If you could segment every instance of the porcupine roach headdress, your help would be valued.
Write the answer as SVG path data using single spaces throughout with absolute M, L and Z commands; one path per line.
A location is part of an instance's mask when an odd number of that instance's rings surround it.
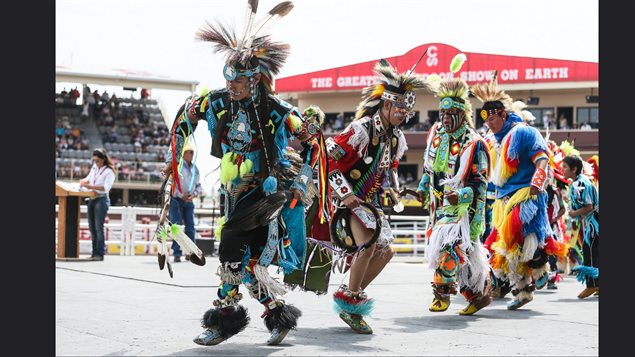
M 483 108 L 480 113 L 481 118 L 484 120 L 491 114 L 503 111 L 511 111 L 513 101 L 511 97 L 498 87 L 497 77 L 499 72 L 495 70 L 489 83 L 481 83 L 474 85 L 471 89 L 472 94 L 483 103 Z
M 219 24 L 212 24 L 208 22 L 206 27 L 200 30 L 195 37 L 199 40 L 214 43 L 214 51 L 225 56 L 226 64 L 224 70 L 224 75 L 227 80 L 232 80 L 239 76 L 251 77 L 261 72 L 263 83 L 268 91 L 272 92 L 273 76 L 278 74 L 289 54 L 289 44 L 270 41 L 270 36 L 265 34 L 267 29 L 278 20 L 288 14 L 294 6 L 291 1 L 283 1 L 270 10 L 265 17 L 255 21 L 258 4 L 258 0 L 248 0 L 244 29 L 241 37 L 237 39 L 235 30 Z
M 433 91 L 430 83 L 415 75 L 414 70 L 418 62 L 408 71 L 400 74 L 387 60 L 381 59 L 374 68 L 374 72 L 377 77 L 377 83 L 367 87 L 362 90 L 362 100 L 358 106 L 355 119 L 359 119 L 365 116 L 373 114 L 378 108 L 382 100 L 388 100 L 397 103 L 403 103 L 408 111 L 413 111 L 416 99 L 415 91 L 423 89 L 430 93 Z

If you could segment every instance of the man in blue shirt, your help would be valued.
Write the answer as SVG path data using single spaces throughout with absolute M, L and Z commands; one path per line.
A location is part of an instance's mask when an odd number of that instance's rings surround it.
M 193 199 L 201 193 L 200 176 L 199 171 L 192 161 L 195 149 L 194 145 L 188 145 L 183 152 L 183 163 L 179 170 L 180 181 L 182 184 L 183 191 L 174 190 L 170 203 L 169 214 L 170 221 L 175 224 L 185 225 L 184 233 L 194 242 L 196 242 L 196 236 L 194 221 L 194 207 Z M 177 242 L 173 240 L 172 248 L 173 250 L 174 262 L 181 262 L 182 250 Z M 186 260 L 189 260 L 189 256 L 186 256 Z

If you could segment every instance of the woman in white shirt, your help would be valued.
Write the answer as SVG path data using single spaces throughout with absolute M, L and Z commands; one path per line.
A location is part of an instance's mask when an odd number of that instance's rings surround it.
M 93 165 L 87 177 L 80 181 L 80 186 L 93 191 L 97 194 L 95 197 L 91 198 L 88 204 L 88 219 L 92 242 L 92 259 L 102 261 L 105 253 L 104 223 L 107 212 L 110 205 L 109 192 L 116 178 L 115 167 L 105 149 L 98 148 L 93 151 Z

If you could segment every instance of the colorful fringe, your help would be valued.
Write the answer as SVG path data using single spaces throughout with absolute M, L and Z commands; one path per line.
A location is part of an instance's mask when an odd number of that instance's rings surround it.
M 495 149 L 490 150 L 491 166 L 493 169 L 492 178 L 492 182 L 501 187 L 513 174 L 517 173 L 519 165 L 519 161 L 517 157 L 513 159 L 510 157 L 509 152 L 512 133 L 505 139 L 499 154 Z
M 526 187 L 517 191 L 506 204 L 498 199 L 493 206 L 493 220 L 494 228 L 485 243 L 485 247 L 494 254 L 490 259 L 490 263 L 495 272 L 514 273 L 524 276 L 528 269 L 525 264 L 517 264 L 515 272 L 510 272 L 509 261 L 518 262 L 530 252 L 522 252 L 525 238 L 532 234 L 536 236 L 537 245 L 541 246 L 545 243 L 545 239 L 553 234 L 549 225 L 546 213 L 546 194 L 542 193 L 535 197 L 530 196 L 530 187 Z M 559 252 L 565 248 L 551 244 L 552 250 Z
M 576 272 L 577 271 L 578 273 L 576 277 L 576 278 L 580 283 L 585 284 L 586 284 L 587 279 L 597 279 L 599 276 L 599 268 L 587 266 L 577 266 L 572 269 L 572 271 Z
M 372 311 L 374 307 L 374 299 L 357 299 L 351 296 L 347 295 L 344 291 L 338 290 L 333 294 L 334 302 L 334 306 L 335 310 L 338 314 L 343 311 L 351 314 L 355 314 L 363 316 L 368 316 Z
M 569 247 L 564 243 L 558 242 L 554 239 L 552 237 L 548 237 L 545 241 L 545 245 L 544 249 L 547 255 L 559 257 L 566 257 L 569 252 Z

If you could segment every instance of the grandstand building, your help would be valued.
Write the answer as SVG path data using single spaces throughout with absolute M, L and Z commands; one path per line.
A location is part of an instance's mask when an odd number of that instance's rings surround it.
M 454 76 L 459 76 L 471 84 L 490 81 L 493 70 L 499 70 L 498 83 L 516 100 L 523 100 L 536 118 L 533 124 L 545 134 L 545 121 L 550 121 L 550 138 L 559 143 L 566 139 L 574 142 L 584 159 L 598 152 L 599 98 L 598 63 L 551 59 L 499 55 L 464 52 L 468 58 L 461 70 Z M 374 78 L 372 70 L 379 58 L 371 61 L 281 78 L 276 81 L 276 90 L 282 98 L 303 109 L 312 104 L 320 106 L 327 116 L 325 130 L 328 136 L 340 131 L 350 121 L 361 98 L 361 89 L 373 83 Z M 405 177 L 413 176 L 414 186 L 419 181 L 427 130 L 438 118 L 438 98 L 428 95 L 417 95 L 416 116 L 403 126 L 409 148 L 400 164 L 400 176 Z M 427 53 L 414 71 L 425 77 L 434 73 L 445 79 L 453 75 L 449 70 L 449 65 L 453 57 L 462 51 L 454 47 L 440 43 L 431 43 L 418 46 L 403 55 L 385 58 L 402 72 L 409 70 L 427 48 Z M 478 129 L 483 125 L 483 120 L 477 116 L 481 103 L 473 97 L 471 101 L 474 111 L 473 121 Z M 588 130 L 577 129 L 584 123 L 589 123 L 592 129 Z
M 110 193 L 112 205 L 155 206 L 158 202 L 158 194 L 162 180 L 159 170 L 163 167 L 168 148 L 168 138 L 169 130 L 166 125 L 166 121 L 157 101 L 144 95 L 139 98 L 119 98 L 114 95 L 92 92 L 88 88 L 88 93 L 84 93 L 81 103 L 76 102 L 72 97 L 63 93 L 56 94 L 55 116 L 56 120 L 56 179 L 75 182 L 86 176 L 92 164 L 92 150 L 100 146 L 107 149 L 117 168 L 118 176 Z M 181 90 L 194 93 L 198 82 L 180 80 L 129 71 L 114 71 L 99 73 L 74 71 L 58 66 L 56 70 L 56 82 L 78 83 L 79 87 L 83 85 L 101 85 L 120 86 L 125 89 L 154 88 Z M 87 105 L 85 101 L 89 95 L 93 97 Z M 86 86 L 78 90 L 86 90 Z

